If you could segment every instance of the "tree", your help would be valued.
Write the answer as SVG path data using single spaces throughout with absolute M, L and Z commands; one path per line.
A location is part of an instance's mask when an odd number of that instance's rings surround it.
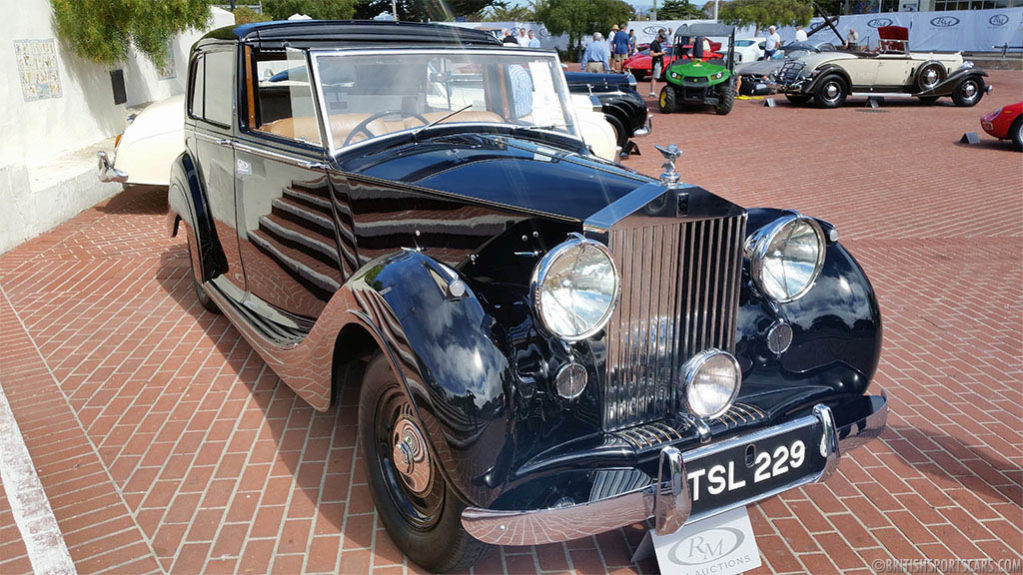
M 239 25 L 249 23 L 270 21 L 272 18 L 268 15 L 264 13 L 260 13 L 247 6 L 238 6 L 233 12 L 235 19 L 235 23 Z
M 537 19 L 544 24 L 549 32 L 554 35 L 565 33 L 569 35 L 569 47 L 578 46 L 582 37 L 597 32 L 607 33 L 613 25 L 625 23 L 635 17 L 635 11 L 632 6 L 621 0 L 548 0 L 537 12 Z
M 673 20 L 698 19 L 704 18 L 704 12 L 702 8 L 694 6 L 687 0 L 664 0 L 662 7 L 658 8 L 658 19 Z M 712 5 L 712 2 L 707 3 Z
M 324 19 L 331 20 L 352 18 L 355 13 L 356 0 L 263 0 L 263 12 L 274 20 L 284 20 L 295 14 L 301 14 L 309 16 L 315 19 Z
M 478 13 L 492 4 L 494 0 L 396 0 L 397 16 L 399 20 L 408 21 L 451 21 L 460 16 L 468 17 Z M 391 13 L 391 0 L 359 0 L 355 7 L 355 18 L 362 19 L 371 19 L 384 12 Z
M 756 34 L 761 29 L 771 25 L 782 26 L 807 25 L 813 15 L 812 4 L 810 0 L 733 0 L 721 3 L 719 10 L 719 18 L 722 22 L 738 26 L 756 25 Z
M 495 0 L 492 5 L 482 11 L 483 17 L 485 21 L 501 22 L 519 22 L 530 21 L 535 18 L 535 11 L 530 7 L 518 5 L 512 5 L 506 0 Z
M 178 33 L 191 28 L 200 29 L 206 26 L 210 18 L 209 0 L 164 0 L 160 1 L 116 0 L 51 0 L 58 36 L 79 56 L 104 64 L 113 64 L 125 58 L 132 44 L 159 68 L 166 64 L 168 42 Z

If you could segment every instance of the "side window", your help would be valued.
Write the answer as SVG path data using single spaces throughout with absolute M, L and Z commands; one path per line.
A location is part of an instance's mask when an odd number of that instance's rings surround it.
M 231 126 L 231 121 L 234 84 L 234 51 L 219 51 L 217 52 L 210 52 L 205 55 L 205 81 L 204 118 L 208 121 L 227 126 Z
M 254 62 L 246 67 L 250 77 L 246 84 L 249 95 L 247 99 L 255 109 L 249 111 L 249 125 L 252 130 L 321 146 L 319 125 L 316 117 L 311 83 L 304 53 L 291 50 L 287 51 L 263 51 L 254 53 Z
M 203 108 L 204 98 L 205 60 L 201 54 L 195 58 L 192 73 L 190 108 L 190 116 L 194 118 L 203 118 L 204 114 Z

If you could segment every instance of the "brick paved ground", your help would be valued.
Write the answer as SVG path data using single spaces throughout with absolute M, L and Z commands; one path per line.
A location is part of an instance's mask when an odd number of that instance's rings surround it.
M 684 177 L 743 204 L 793 207 L 833 221 L 872 279 L 881 299 L 887 337 L 875 389 L 886 388 L 894 402 L 889 429 L 882 439 L 846 458 L 830 482 L 793 492 L 750 509 L 767 572 L 867 572 L 876 558 L 1019 558 L 1023 548 L 1023 156 L 989 141 L 971 148 L 954 144 L 963 131 L 979 131 L 978 115 L 1023 97 L 1023 78 L 1019 72 L 993 72 L 996 92 L 975 109 L 895 103 L 873 113 L 854 105 L 838 110 L 795 109 L 783 101 L 774 110 L 743 100 L 727 118 L 699 112 L 655 117 L 654 135 L 640 143 L 647 154 L 626 164 L 653 175 L 661 170 L 651 144 L 677 142 L 687 151 L 679 164 Z M 380 575 L 417 572 L 392 545 L 373 512 L 355 440 L 353 395 L 328 413 L 316 414 L 277 379 L 222 317 L 204 312 L 191 291 L 184 239 L 164 238 L 165 193 L 133 189 L 0 257 L 0 378 L 79 572 L 369 572 Z M 562 545 L 502 549 L 477 566 L 476 573 L 657 571 L 653 563 L 629 564 L 629 553 L 643 532 L 636 527 Z M 7 501 L 0 493 L 0 574 L 31 571 Z

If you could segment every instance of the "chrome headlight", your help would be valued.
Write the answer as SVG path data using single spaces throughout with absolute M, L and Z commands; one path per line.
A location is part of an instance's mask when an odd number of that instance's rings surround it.
M 727 411 L 738 394 L 741 384 L 742 374 L 736 358 L 727 352 L 715 349 L 709 349 L 698 354 L 689 360 L 684 367 L 683 395 L 688 411 L 701 418 L 717 418 Z
M 811 288 L 823 265 L 825 254 L 825 239 L 821 227 L 814 219 L 798 214 L 792 214 L 780 218 L 758 230 L 747 239 L 746 253 L 750 260 L 751 274 L 760 291 L 772 299 L 781 303 L 793 301 L 801 297 Z
M 594 335 L 605 327 L 617 303 L 619 292 L 619 277 L 608 249 L 601 243 L 573 234 L 569 239 L 554 248 L 540 260 L 534 270 L 531 285 L 531 299 L 537 318 L 545 329 L 552 334 L 567 341 L 578 341 Z

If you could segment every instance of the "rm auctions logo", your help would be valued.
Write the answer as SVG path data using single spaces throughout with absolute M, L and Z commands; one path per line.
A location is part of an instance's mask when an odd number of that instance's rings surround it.
M 669 558 L 677 564 L 689 566 L 702 565 L 725 557 L 740 547 L 744 540 L 744 536 L 741 530 L 729 527 L 717 527 L 691 536 L 676 543 L 669 553 Z
M 994 14 L 989 19 L 989 24 L 998 27 L 1006 25 L 1010 19 L 1008 15 L 1004 14 Z
M 651 26 L 647 26 L 642 29 L 644 34 L 649 35 L 656 35 L 658 31 L 663 27 L 661 26 L 653 25 Z
M 930 22 L 932 26 L 942 28 L 953 27 L 959 24 L 960 22 L 959 18 L 952 16 L 941 16 L 933 18 Z
M 889 26 L 893 25 L 893 20 L 886 18 L 875 18 L 868 21 L 867 25 L 872 28 L 877 28 Z

